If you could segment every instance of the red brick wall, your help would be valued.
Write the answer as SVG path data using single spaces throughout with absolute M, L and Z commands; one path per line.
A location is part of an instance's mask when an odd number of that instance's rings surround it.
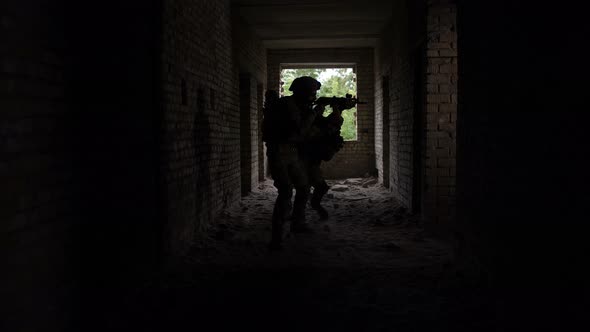
M 369 48 L 362 48 L 358 49 L 331 49 L 285 50 L 269 50 L 268 57 L 268 89 L 279 89 L 281 63 L 355 63 L 357 78 L 357 97 L 368 104 L 357 105 L 357 120 L 358 140 L 345 142 L 344 148 L 336 154 L 333 160 L 322 164 L 324 175 L 329 178 L 361 177 L 368 173 L 373 175 L 375 168 L 374 125 L 374 72 L 373 63 L 374 59 L 373 50 Z

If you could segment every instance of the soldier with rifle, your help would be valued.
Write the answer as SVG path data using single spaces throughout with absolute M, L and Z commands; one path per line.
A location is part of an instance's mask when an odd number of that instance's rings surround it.
M 305 219 L 305 209 L 309 196 L 309 189 L 308 174 L 303 161 L 302 149 L 303 145 L 311 134 L 317 113 L 313 107 L 317 92 L 322 84 L 311 77 L 304 76 L 295 79 L 289 89 L 294 95 L 279 98 L 277 93 L 273 91 L 267 91 L 263 124 L 263 139 L 266 143 L 269 169 L 278 193 L 272 217 L 272 234 L 269 248 L 273 250 L 281 248 L 283 233 L 283 225 L 292 209 L 290 231 L 296 233 L 306 233 L 312 231 Z M 291 202 L 293 187 L 296 192 L 294 203 Z
M 357 104 L 364 104 L 348 94 L 344 97 L 320 97 L 315 102 L 317 112 L 321 112 L 316 116 L 312 132 L 308 140 L 303 148 L 304 162 L 307 170 L 310 185 L 314 188 L 310 203 L 312 208 L 317 212 L 321 220 L 325 220 L 329 218 L 329 214 L 327 210 L 321 206 L 321 201 L 323 197 L 328 191 L 329 187 L 322 174 L 321 169 L 321 162 L 331 160 L 335 154 L 343 147 L 344 141 L 340 133 L 343 122 L 342 112 L 353 107 Z M 321 115 L 327 105 L 331 106 L 333 112 L 325 117 Z

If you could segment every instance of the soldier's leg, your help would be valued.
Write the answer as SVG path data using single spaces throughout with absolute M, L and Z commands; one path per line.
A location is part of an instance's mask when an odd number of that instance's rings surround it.
M 312 208 L 317 211 L 321 220 L 325 220 L 329 218 L 329 215 L 327 210 L 321 206 L 321 201 L 324 195 L 328 192 L 329 188 L 328 184 L 323 177 L 320 166 L 322 161 L 313 161 L 308 164 L 308 170 L 309 174 L 310 182 L 314 188 L 310 203 Z
M 293 212 L 292 216 L 294 221 L 301 222 L 305 222 L 305 213 L 306 203 L 308 202 L 309 198 L 310 187 L 307 185 L 300 186 L 295 186 L 295 198 L 293 206 Z
M 272 221 L 272 232 L 270 246 L 271 249 L 280 249 L 282 244 L 283 236 L 283 227 L 286 219 L 291 209 L 292 186 L 288 184 L 284 185 L 279 184 L 275 184 L 278 190 L 278 195 L 275 204 L 273 212 Z
M 305 213 L 307 203 L 309 199 L 310 185 L 309 187 L 307 172 L 301 161 L 297 161 L 296 163 L 293 163 L 289 169 L 292 181 L 295 187 L 295 200 L 293 206 L 293 211 L 291 227 L 291 231 L 297 233 L 310 233 L 312 230 L 307 223 Z
M 288 169 L 281 157 L 277 154 L 269 154 L 269 167 L 274 184 L 278 191 L 278 195 L 276 199 L 272 217 L 272 227 L 270 247 L 272 249 L 280 249 L 283 237 L 283 225 L 291 209 L 292 186 L 289 179 Z

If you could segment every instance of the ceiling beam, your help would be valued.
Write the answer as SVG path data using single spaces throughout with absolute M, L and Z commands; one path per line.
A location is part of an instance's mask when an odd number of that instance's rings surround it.
M 372 47 L 376 46 L 378 38 L 365 37 L 367 38 L 338 38 L 316 39 L 287 39 L 265 40 L 262 41 L 263 46 L 268 49 L 284 49 L 291 48 L 295 49 L 304 48 L 351 48 Z

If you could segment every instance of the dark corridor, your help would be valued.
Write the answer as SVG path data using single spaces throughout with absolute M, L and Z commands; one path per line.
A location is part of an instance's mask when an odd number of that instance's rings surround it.
M 276 0 L 129 0 L 125 1 L 3 0 L 0 4 L 0 331 L 153 331 L 254 329 L 280 331 L 564 331 L 587 330 L 589 301 L 587 252 L 588 172 L 586 79 L 584 9 L 535 1 L 391 0 Z M 315 233 L 286 235 L 284 252 L 268 252 L 270 217 L 275 196 L 262 136 L 264 95 L 270 90 L 280 90 L 280 66 L 312 63 L 354 66 L 358 96 L 356 141 L 349 141 L 321 168 L 331 186 L 324 202 L 332 217 L 320 222 L 311 206 L 305 211 Z

